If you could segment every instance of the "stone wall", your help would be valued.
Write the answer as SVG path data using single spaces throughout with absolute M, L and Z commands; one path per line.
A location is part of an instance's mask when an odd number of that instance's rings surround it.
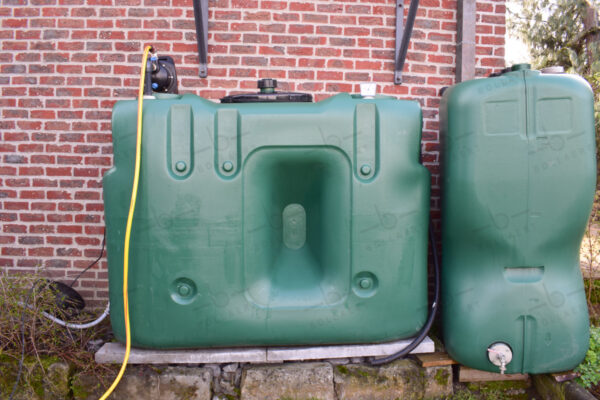
M 355 400 L 361 399 L 379 400 L 443 398 L 453 393 L 452 367 L 448 366 L 423 368 L 411 359 L 401 360 L 379 367 L 368 366 L 363 359 L 338 359 L 322 362 L 301 362 L 278 364 L 213 364 L 178 366 L 156 365 L 129 365 L 119 386 L 111 396 L 111 400 L 174 400 L 178 399 L 195 400 Z M 69 369 L 66 364 L 58 363 L 49 368 L 63 373 L 54 375 L 45 386 L 44 394 L 22 393 L 14 399 L 97 399 L 105 392 L 98 376 L 91 373 L 68 373 Z M 109 385 L 116 372 L 104 377 L 104 384 Z

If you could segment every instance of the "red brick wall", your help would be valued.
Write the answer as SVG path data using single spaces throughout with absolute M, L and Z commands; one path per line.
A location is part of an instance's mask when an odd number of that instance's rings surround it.
M 438 170 L 438 109 L 440 88 L 454 83 L 457 0 L 421 0 L 402 86 L 393 85 L 395 6 L 392 0 L 291 1 L 267 0 L 211 0 L 209 16 L 209 79 L 198 79 L 195 34 L 191 0 L 4 0 L 0 10 L 0 111 L 0 223 L 0 265 L 9 272 L 26 271 L 45 266 L 44 273 L 66 282 L 98 255 L 103 231 L 101 176 L 111 165 L 110 107 L 119 99 L 132 98 L 136 93 L 139 64 L 144 44 L 153 44 L 160 54 L 171 55 L 176 61 L 181 92 L 192 92 L 211 99 L 239 91 L 255 91 L 257 78 L 276 77 L 283 89 L 313 93 L 318 101 L 339 91 L 358 92 L 360 82 L 377 82 L 379 93 L 420 100 L 424 114 L 424 161 L 433 173 L 432 207 L 436 216 L 439 201 Z M 483 75 L 504 66 L 505 0 L 477 0 L 477 74 Z M 103 258 L 100 266 L 92 269 L 79 281 L 78 288 L 91 304 L 102 304 L 107 297 L 106 264 Z

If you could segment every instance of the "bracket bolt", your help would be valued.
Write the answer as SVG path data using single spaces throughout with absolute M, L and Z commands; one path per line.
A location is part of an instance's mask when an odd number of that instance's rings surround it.
M 233 170 L 234 166 L 232 162 L 230 161 L 225 161 L 222 165 L 222 169 L 226 172 L 230 172 Z
M 372 170 L 370 165 L 368 164 L 363 164 L 360 169 L 360 173 L 365 176 L 369 175 L 370 174 Z
M 368 289 L 372 286 L 372 282 L 371 279 L 367 278 L 364 278 L 359 281 L 359 285 L 361 289 Z
M 183 161 L 178 161 L 177 163 L 176 161 L 175 167 L 176 171 L 180 172 L 184 172 L 186 170 L 187 166 L 185 162 Z

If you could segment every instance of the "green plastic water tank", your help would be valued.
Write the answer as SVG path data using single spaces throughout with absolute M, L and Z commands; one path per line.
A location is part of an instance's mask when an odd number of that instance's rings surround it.
M 320 102 L 218 104 L 193 95 L 169 96 L 144 101 L 141 177 L 131 239 L 129 292 L 133 346 L 157 348 L 381 342 L 414 336 L 425 322 L 427 311 L 427 236 L 430 174 L 419 162 L 422 119 L 419 103 L 384 97 L 367 98 L 340 94 Z M 122 285 L 123 242 L 133 176 L 137 102 L 119 100 L 113 110 L 114 167 L 103 177 L 112 326 L 117 339 L 124 340 Z
M 443 145 L 442 236 L 443 251 L 442 296 L 444 340 L 449 354 L 460 363 L 476 369 L 499 372 L 503 356 L 507 373 L 542 373 L 572 369 L 581 362 L 588 348 L 589 328 L 588 314 L 579 262 L 579 249 L 593 202 L 596 178 L 595 143 L 592 90 L 581 77 L 564 74 L 543 74 L 520 64 L 501 76 L 465 82 L 451 87 L 443 96 L 440 115 Z

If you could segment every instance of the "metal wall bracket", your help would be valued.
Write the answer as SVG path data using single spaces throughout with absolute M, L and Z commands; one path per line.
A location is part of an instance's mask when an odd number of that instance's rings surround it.
M 396 0 L 396 30 L 395 53 L 395 65 L 394 84 L 398 85 L 402 83 L 402 72 L 404 65 L 410 40 L 418 7 L 419 0 L 411 0 L 410 6 L 407 17 L 406 26 L 404 27 L 404 0 Z
M 208 0 L 193 0 L 194 14 L 199 60 L 199 76 L 203 78 L 207 77 L 207 67 L 208 37 Z

